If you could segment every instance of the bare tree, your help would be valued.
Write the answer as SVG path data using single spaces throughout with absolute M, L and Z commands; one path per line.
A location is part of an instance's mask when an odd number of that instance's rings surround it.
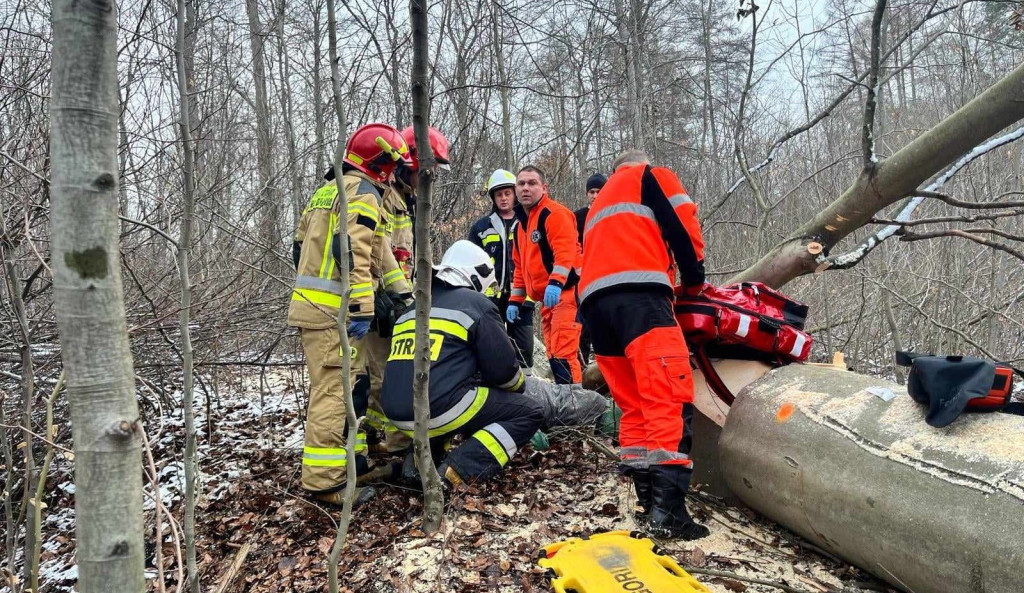
M 430 284 L 433 276 L 427 272 L 432 267 L 432 251 L 429 239 L 429 226 L 433 177 L 436 160 L 428 139 L 428 128 L 430 121 L 430 108 L 428 74 L 428 8 L 425 0 L 410 0 L 410 17 L 412 25 L 413 47 L 412 87 L 413 99 L 413 123 L 419 167 L 416 201 L 415 235 L 417 244 L 416 269 L 422 271 L 416 276 L 415 285 L 416 320 L 413 394 L 414 408 L 414 445 L 417 468 L 420 472 L 424 493 L 424 512 L 423 527 L 425 532 L 432 533 L 439 529 L 443 513 L 443 496 L 440 478 L 434 466 L 429 445 L 430 398 L 428 393 L 431 358 L 430 320 L 431 300 Z
M 194 15 L 192 2 L 188 0 L 178 0 L 176 13 L 176 63 L 179 109 L 180 113 L 179 124 L 182 153 L 183 200 L 180 232 L 177 247 L 177 263 L 181 296 L 181 310 L 179 316 L 179 326 L 183 371 L 183 413 L 185 433 L 185 493 L 184 530 L 188 576 L 187 589 L 193 593 L 200 593 L 199 576 L 196 559 L 195 509 L 197 493 L 196 483 L 198 468 L 196 433 L 194 421 L 193 379 L 194 367 L 190 322 L 190 314 L 192 293 L 190 284 L 189 261 L 195 203 L 195 165 L 190 114 L 193 102 L 191 96 L 193 89 L 191 71 L 186 67 L 193 62 L 193 45 L 186 42 L 186 37 L 194 35 Z M 163 536 L 158 531 L 157 539 L 159 546 Z
M 117 8 L 111 1 L 85 3 L 61 0 L 54 3 L 52 16 L 53 38 L 51 117 L 52 199 L 52 264 L 54 271 L 54 299 L 61 340 L 61 354 L 67 373 L 75 458 L 77 555 L 79 570 L 78 588 L 84 593 L 141 593 L 144 589 L 143 565 L 141 440 L 118 254 L 117 68 L 116 57 Z

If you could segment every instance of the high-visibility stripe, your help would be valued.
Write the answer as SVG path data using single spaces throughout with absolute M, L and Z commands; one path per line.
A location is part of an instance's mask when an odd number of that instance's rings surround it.
M 526 296 L 526 292 L 525 288 L 513 288 L 511 291 L 511 296 Z
M 303 465 L 326 467 L 343 467 L 347 465 L 347 456 L 345 448 L 328 448 L 308 447 L 303 448 Z
M 435 418 L 431 418 L 428 423 L 428 437 L 440 436 L 455 431 L 474 417 L 485 404 L 490 390 L 484 387 L 479 387 L 467 392 L 460 401 L 447 411 Z M 392 423 L 403 432 L 411 436 L 414 428 L 414 421 L 403 421 L 393 420 Z
M 631 271 L 621 272 L 602 277 L 590 283 L 580 294 L 580 301 L 584 300 L 590 295 L 599 290 L 620 284 L 654 283 L 664 285 L 672 289 L 672 284 L 669 282 L 667 274 L 663 271 Z
M 617 203 L 606 207 L 590 215 L 584 230 L 584 237 L 599 222 L 609 217 L 621 214 L 630 214 L 649 219 L 657 223 L 653 210 L 646 206 L 639 203 Z
M 681 193 L 672 196 L 668 199 L 673 209 L 683 204 L 689 203 L 693 203 L 692 199 L 685 193 Z
M 302 275 L 297 275 L 295 286 L 297 288 L 318 290 L 326 293 L 342 295 L 342 283 L 324 278 Z
M 508 463 L 509 456 L 502 446 L 493 435 L 485 430 L 480 430 L 473 434 L 473 438 L 480 442 L 496 459 L 500 466 L 504 467 Z
M 354 164 L 356 165 L 360 165 L 364 162 L 363 158 L 352 152 L 348 152 L 346 158 Z
M 447 320 L 431 318 L 429 321 L 429 329 L 432 331 L 437 331 L 457 337 L 463 340 L 468 340 L 468 333 L 467 329 L 455 322 Z M 393 330 L 394 336 L 404 332 L 412 332 L 415 328 L 415 318 L 402 323 L 396 324 Z
M 525 376 L 520 369 L 516 373 L 509 381 L 498 386 L 498 388 L 513 391 L 517 391 L 521 387 L 525 380 Z
M 351 214 L 355 213 L 358 214 L 363 214 L 372 219 L 375 223 L 379 224 L 380 220 L 379 213 L 377 209 L 361 202 L 350 202 L 348 205 L 348 213 Z
M 341 296 L 315 290 L 297 288 L 293 290 L 292 297 L 292 301 L 302 301 L 337 309 L 341 308 Z
M 467 330 L 471 328 L 475 322 L 469 315 L 462 311 L 455 309 L 451 309 L 439 307 L 432 307 L 429 314 L 431 318 L 445 319 L 456 322 Z M 415 310 L 410 310 L 398 318 L 396 323 L 402 323 L 415 318 Z
M 373 287 L 372 283 L 359 283 L 351 286 L 351 292 L 350 296 L 354 298 L 355 297 L 373 293 Z
M 486 235 L 482 239 L 482 244 L 485 246 L 491 243 L 500 242 L 501 238 L 497 233 L 493 231 Z
M 692 462 L 687 454 L 663 449 L 648 450 L 647 457 L 647 462 L 651 465 L 671 465 L 676 464 L 690 466 Z
M 395 216 L 395 229 L 408 228 L 412 226 L 412 219 L 407 215 L 403 214 L 399 214 Z
M 519 450 L 515 441 L 503 425 L 495 422 L 484 427 L 483 429 L 491 434 L 500 444 L 510 459 Z
M 568 275 L 569 271 L 568 267 L 557 265 L 552 267 L 551 275 Z
M 384 275 L 385 286 L 389 286 L 405 278 L 404 272 L 400 269 L 396 269 L 389 272 Z
M 334 259 L 331 247 L 337 224 L 337 216 L 332 212 L 329 218 L 328 232 L 326 236 L 327 238 L 325 242 L 321 263 L 321 267 L 319 271 L 319 277 L 324 278 L 329 278 L 332 276 Z
M 368 409 L 366 418 L 368 423 L 372 425 L 376 428 L 385 429 L 393 426 L 389 419 L 384 414 L 379 411 L 371 409 Z

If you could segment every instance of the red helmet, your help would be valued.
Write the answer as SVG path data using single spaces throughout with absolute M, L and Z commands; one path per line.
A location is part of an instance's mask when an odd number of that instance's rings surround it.
M 407 144 L 397 129 L 389 125 L 380 123 L 371 123 L 356 129 L 348 139 L 344 162 L 380 182 L 386 182 L 400 161 L 408 165 L 412 162 Z
M 449 157 L 449 141 L 440 131 L 432 127 L 428 127 L 428 137 L 430 146 L 439 165 L 443 168 L 447 169 L 450 162 Z M 402 131 L 402 135 L 406 142 L 410 148 L 412 156 L 412 167 L 414 171 L 418 171 L 419 167 L 419 163 L 416 152 L 414 133 L 413 127 L 411 126 Z

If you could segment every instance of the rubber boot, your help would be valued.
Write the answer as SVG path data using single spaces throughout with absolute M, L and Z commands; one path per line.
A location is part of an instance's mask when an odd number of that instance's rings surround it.
M 650 513 L 653 507 L 653 496 L 650 469 L 644 468 L 642 469 L 635 469 L 632 473 L 632 478 L 638 499 L 638 503 L 642 510 L 635 511 L 634 516 L 638 522 L 646 520 Z
M 656 537 L 690 541 L 706 537 L 710 532 L 706 527 L 693 521 L 685 507 L 685 500 L 693 470 L 683 465 L 652 465 L 649 469 L 651 480 L 653 505 L 646 523 L 647 530 Z

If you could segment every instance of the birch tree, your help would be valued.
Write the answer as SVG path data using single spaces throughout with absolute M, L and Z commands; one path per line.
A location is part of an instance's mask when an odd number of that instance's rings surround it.
M 75 457 L 77 559 L 79 570 L 78 590 L 84 593 L 140 593 L 144 590 L 143 561 L 141 431 L 135 395 L 133 365 L 128 341 L 118 249 L 118 115 L 116 47 L 117 7 L 112 0 L 86 2 L 56 0 L 52 12 L 53 44 L 51 105 L 52 213 L 52 264 L 54 272 L 54 300 L 61 341 L 61 356 L 66 370 Z

